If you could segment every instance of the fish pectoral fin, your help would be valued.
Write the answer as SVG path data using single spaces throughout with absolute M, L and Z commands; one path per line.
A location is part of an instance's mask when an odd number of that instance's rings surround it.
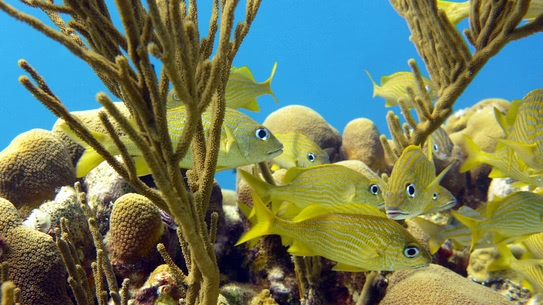
M 288 249 L 287 251 L 291 254 L 299 256 L 316 256 L 319 255 L 312 251 L 310 247 L 304 243 L 298 240 L 294 240 L 291 245 Z
M 233 143 L 235 142 L 235 140 L 229 127 L 224 123 L 223 122 L 223 127 L 225 131 L 226 137 L 225 139 L 221 139 L 221 148 L 227 153 L 229 153 Z
M 271 168 L 272 171 L 276 171 L 282 168 L 278 165 L 278 164 L 274 162 Z
M 243 108 L 251 111 L 258 112 L 260 111 L 259 104 L 258 106 L 257 100 L 258 99 L 254 98 L 243 106 L 240 108 Z
M 392 107 L 398 105 L 399 105 L 399 104 L 397 100 L 397 99 L 390 98 L 386 98 L 385 107 Z
M 343 190 L 342 194 L 341 195 L 342 199 L 346 202 L 352 202 L 355 197 L 356 193 L 356 188 L 354 184 L 355 183 L 349 182 Z
M 284 178 L 282 180 L 283 184 L 285 184 L 285 185 L 290 183 L 300 174 L 306 170 L 304 168 L 294 167 L 290 167 L 285 174 Z
M 149 168 L 143 157 L 134 157 L 133 160 L 135 164 L 136 170 L 138 176 L 143 176 L 147 175 L 151 173 Z
M 357 272 L 362 272 L 369 271 L 369 270 L 362 268 L 354 266 L 339 262 L 337 262 L 337 263 L 332 269 L 332 270 L 337 271 Z

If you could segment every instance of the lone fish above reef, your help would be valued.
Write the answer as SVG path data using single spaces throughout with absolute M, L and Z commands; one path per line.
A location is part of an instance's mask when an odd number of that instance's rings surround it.
M 400 270 L 416 268 L 427 266 L 431 260 L 430 255 L 407 230 L 396 222 L 387 218 L 385 214 L 374 207 L 368 206 L 358 214 L 338 213 L 318 205 L 313 205 L 306 208 L 291 221 L 283 220 L 273 215 L 256 194 L 252 192 L 254 207 L 256 218 L 251 229 L 242 236 L 236 245 L 240 244 L 261 236 L 275 234 L 280 235 L 284 243 L 290 245 L 287 252 L 299 256 L 320 256 L 338 262 L 332 270 L 354 272 L 372 270 Z
M 274 166 L 272 169 L 299 167 L 304 168 L 315 165 L 325 164 L 329 163 L 328 154 L 323 150 L 313 141 L 301 133 L 290 133 L 280 134 L 276 133 L 275 135 L 279 141 L 283 144 L 283 153 L 274 159 Z
M 221 138 L 216 170 L 219 171 L 270 160 L 282 153 L 282 145 L 269 130 L 246 115 L 236 110 L 227 108 L 221 130 Z M 85 148 L 85 152 L 78 161 L 77 168 L 77 177 L 82 177 L 105 160 L 96 151 L 83 141 L 63 122 L 60 126 L 72 139 Z M 186 110 L 183 106 L 167 110 L 168 129 L 173 146 L 176 147 L 181 137 L 185 123 Z M 136 165 L 137 174 L 141 176 L 150 174 L 150 170 L 137 146 L 129 137 L 125 136 L 120 139 L 126 146 L 129 153 L 133 158 Z M 120 152 L 109 135 L 96 132 L 92 132 L 93 136 L 113 155 L 119 155 Z M 212 112 L 208 109 L 202 115 L 205 136 L 212 120 Z M 179 168 L 191 168 L 193 163 L 190 149 L 185 157 L 180 161 Z
M 367 177 L 356 171 L 341 165 L 333 164 L 326 164 L 303 168 L 292 167 L 287 171 L 283 180 L 284 185 L 272 185 L 240 169 L 238 171 L 243 178 L 256 192 L 265 203 L 272 201 L 272 209 L 275 214 L 286 200 L 289 204 L 282 216 L 292 218 L 304 208 L 313 204 L 318 204 L 324 207 L 357 204 L 369 205 L 379 207 L 383 205 L 383 198 L 381 192 L 380 181 Z
M 445 205 L 440 206 L 443 201 L 431 199 L 440 193 L 439 183 L 450 167 L 445 168 L 437 177 L 435 174 L 435 167 L 432 161 L 427 158 L 422 151 L 419 146 L 411 145 L 404 149 L 403 153 L 395 163 L 383 193 L 387 215 L 392 219 L 399 220 L 414 217 L 425 213 L 434 212 L 451 208 L 456 204 L 456 201 L 450 202 L 445 202 Z
M 227 107 L 235 109 L 242 108 L 252 111 L 258 112 L 260 109 L 256 98 L 265 94 L 271 94 L 277 103 L 278 103 L 277 99 L 271 89 L 270 85 L 276 69 L 277 63 L 275 63 L 270 78 L 264 82 L 257 83 L 254 78 L 250 70 L 246 66 L 240 67 L 242 68 L 231 67 L 229 78 L 225 93 L 225 102 Z M 167 108 L 169 109 L 182 106 L 182 102 L 176 94 L 174 90 L 171 90 L 168 96 Z
M 406 89 L 408 87 L 412 88 L 417 96 L 421 96 L 423 94 L 429 94 L 432 102 L 436 101 L 439 98 L 437 86 L 430 80 L 424 77 L 422 77 L 424 83 L 426 87 L 427 93 L 423 93 L 418 90 L 413 73 L 411 72 L 398 72 L 388 76 L 383 76 L 381 79 L 381 86 L 377 85 L 367 69 L 366 72 L 372 81 L 374 89 L 373 97 L 380 96 L 386 100 L 385 107 L 390 107 L 399 105 L 398 100 L 403 99 L 409 109 L 414 107 L 413 102 L 409 96 Z

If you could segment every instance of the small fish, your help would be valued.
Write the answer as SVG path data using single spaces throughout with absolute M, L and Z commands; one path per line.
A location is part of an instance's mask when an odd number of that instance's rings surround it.
M 265 94 L 271 94 L 277 103 L 278 103 L 277 99 L 271 89 L 270 85 L 276 69 L 277 63 L 275 63 L 270 78 L 264 82 L 260 83 L 256 82 L 250 70 L 245 66 L 240 68 L 232 67 L 231 68 L 225 94 L 225 102 L 227 107 L 235 109 L 242 108 L 252 111 L 258 112 L 260 109 L 256 98 Z M 183 105 L 181 101 L 173 89 L 168 93 L 167 109 L 175 108 Z
M 356 171 L 341 165 L 333 164 L 324 164 L 305 168 L 299 168 L 295 167 L 288 169 L 283 179 L 283 185 L 272 185 L 240 169 L 238 171 L 242 177 L 256 192 L 265 203 L 272 201 L 272 209 L 275 214 L 286 200 L 290 205 L 282 216 L 290 218 L 294 216 L 304 208 L 312 204 L 318 204 L 324 207 L 352 204 L 362 204 L 380 207 L 384 204 L 381 189 L 382 181 L 374 178 L 369 178 Z
M 450 167 L 450 165 L 446 168 L 436 177 L 434 163 L 426 157 L 419 146 L 410 145 L 404 150 L 399 158 L 395 163 L 383 193 L 387 215 L 392 219 L 399 220 L 414 217 L 426 213 L 435 212 L 453 207 L 456 203 L 456 201 L 447 204 L 443 206 L 437 206 L 441 201 L 431 199 L 439 193 L 439 183 Z
M 413 102 L 410 98 L 407 92 L 406 87 L 410 86 L 415 92 L 416 96 L 421 96 L 422 94 L 418 89 L 412 72 L 398 72 L 388 76 L 383 76 L 381 79 L 381 86 L 378 86 L 373 79 L 367 69 L 366 72 L 371 79 L 374 88 L 373 97 L 380 96 L 386 100 L 385 107 L 390 107 L 399 105 L 398 100 L 400 99 L 404 99 L 409 109 L 414 108 Z M 424 77 L 422 77 L 424 83 L 433 103 L 439 98 L 437 86 L 430 80 Z
M 484 234 L 489 233 L 494 244 L 516 241 L 520 238 L 524 238 L 535 233 L 543 232 L 543 195 L 530 192 L 520 191 L 494 201 L 488 202 L 482 220 L 457 213 L 452 210 L 452 215 L 466 226 L 471 229 L 472 235 L 471 249 Z
M 469 17 L 470 9 L 470 1 L 462 2 L 457 2 L 437 0 L 437 7 L 445 12 L 450 22 L 455 26 L 464 19 Z
M 447 132 L 441 127 L 440 127 L 430 135 L 428 143 L 431 145 L 431 149 L 434 156 L 439 159 L 442 160 L 448 159 L 452 154 L 452 152 L 454 145 Z
M 430 252 L 432 254 L 436 253 L 446 240 L 450 239 L 454 243 L 455 248 L 460 249 L 470 245 L 471 243 L 471 230 L 461 222 L 452 217 L 447 225 L 441 226 L 421 217 L 415 217 L 410 220 L 414 222 L 426 233 L 430 236 L 429 242 Z M 482 216 L 476 211 L 466 206 L 462 206 L 455 212 L 475 219 L 482 220 Z
M 515 106 L 513 106 L 515 119 L 507 138 L 498 140 L 510 148 L 531 168 L 538 171 L 543 171 L 543 89 L 537 89 L 529 93 L 521 100 L 514 101 Z M 507 126 L 502 126 L 502 128 L 507 128 Z
M 276 98 L 271 89 L 270 85 L 276 69 L 277 63 L 275 63 L 270 78 L 264 82 L 257 84 L 250 70 L 245 66 L 240 68 L 232 67 L 230 73 L 225 94 L 226 106 L 232 108 L 244 108 L 251 111 L 259 111 L 260 109 L 256 98 L 261 95 L 266 94 L 271 94 L 277 103 L 278 103 Z
M 313 141 L 301 133 L 291 133 L 279 134 L 274 134 L 283 145 L 283 153 L 274 159 L 275 165 L 271 168 L 274 170 L 281 168 L 299 167 L 304 168 L 315 165 L 325 164 L 329 163 L 328 154 L 323 150 Z
M 272 159 L 282 153 L 282 145 L 269 130 L 246 115 L 236 110 L 227 108 L 222 126 L 219 153 L 217 163 L 217 172 L 242 166 Z M 75 141 L 84 147 L 85 151 L 77 163 L 77 177 L 82 177 L 105 160 L 99 154 L 73 132 L 64 121 L 60 127 Z M 185 106 L 181 106 L 167 111 L 168 128 L 173 147 L 176 147 L 181 138 L 185 122 L 186 112 Z M 135 144 L 128 136 L 120 138 L 126 146 L 129 153 L 133 158 L 136 165 L 137 174 L 141 176 L 150 174 L 150 170 L 145 162 L 141 153 Z M 92 132 L 93 136 L 113 155 L 119 155 L 120 152 L 109 135 L 97 132 Z M 211 124 L 212 112 L 208 108 L 201 116 L 205 133 Z M 180 161 L 179 168 L 192 168 L 192 159 L 190 149 L 185 158 Z
M 465 136 L 465 148 L 468 156 L 464 161 L 460 168 L 461 173 L 465 172 L 481 164 L 490 164 L 493 168 L 488 177 L 497 178 L 509 177 L 533 186 L 543 186 L 543 173 L 531 172 L 525 162 L 511 149 L 501 142 L 498 142 L 494 153 L 488 153 L 484 151 L 472 140 L 467 136 Z
M 543 0 L 531 0 L 530 3 L 529 7 L 528 12 L 524 15 L 523 20 L 528 21 L 532 21 L 541 14 L 543 13 Z
M 499 243 L 497 247 L 499 255 L 488 267 L 488 271 L 492 272 L 493 271 L 512 269 L 519 273 L 524 278 L 526 282 L 522 282 L 523 286 L 526 286 L 537 293 L 543 293 L 543 260 L 531 259 L 517 259 L 505 243 Z
M 287 252 L 299 256 L 321 256 L 337 262 L 332 270 L 356 272 L 371 270 L 400 270 L 424 267 L 428 265 L 431 260 L 430 255 L 407 230 L 396 222 L 387 218 L 383 213 L 374 207 L 368 206 L 359 214 L 335 213 L 331 210 L 318 205 L 312 205 L 306 208 L 295 218 L 291 221 L 283 220 L 273 214 L 256 194 L 252 192 L 256 220 L 250 230 L 243 235 L 235 245 L 238 245 L 261 236 L 274 234 L 279 235 L 290 244 Z

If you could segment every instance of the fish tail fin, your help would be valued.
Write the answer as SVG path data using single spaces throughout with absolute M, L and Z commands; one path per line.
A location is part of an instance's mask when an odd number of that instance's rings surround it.
M 376 83 L 372 77 L 370 73 L 366 68 L 365 71 L 368 75 L 370 79 L 372 82 L 374 91 L 373 92 L 373 97 L 375 97 L 379 91 L 380 88 Z
M 461 166 L 459 171 L 462 173 L 467 171 L 483 163 L 482 159 L 481 157 L 483 152 L 482 151 L 480 147 L 471 139 L 467 136 L 463 136 L 465 137 L 465 148 L 468 155 L 464 162 Z
M 430 236 L 429 243 L 430 250 L 431 254 L 436 253 L 444 242 L 445 242 L 445 238 L 443 236 L 443 227 L 436 224 L 423 218 L 419 217 L 417 217 L 410 219 L 413 221 L 426 233 Z
M 455 211 L 451 211 L 452 215 L 459 221 L 462 223 L 471 230 L 472 234 L 472 236 L 470 250 L 470 252 L 473 248 L 478 239 L 480 238 L 481 234 L 478 228 L 479 226 L 480 220 L 475 219 L 471 217 L 458 213 Z
M 271 89 L 271 82 L 274 76 L 275 70 L 276 72 L 277 62 L 275 62 L 275 63 L 270 76 L 264 83 L 268 89 L 268 90 L 267 94 L 268 92 L 271 96 L 272 95 L 275 100 L 276 104 L 278 104 L 278 101 L 276 97 Z
M 275 217 L 273 214 L 265 205 L 255 192 L 251 190 L 251 194 L 253 201 L 253 210 L 255 211 L 256 219 L 253 223 L 253 225 L 238 241 L 235 245 L 239 245 L 250 240 L 260 237 L 260 236 L 273 234 L 273 225 L 275 221 Z
M 76 170 L 76 174 L 78 178 L 82 177 L 86 175 L 93 169 L 105 160 L 101 155 L 96 152 L 89 144 L 84 141 L 64 122 L 59 125 L 59 126 L 73 141 L 80 145 L 84 148 L 84 152 L 82 156 L 78 159 Z M 106 134 L 93 131 L 90 132 L 94 138 L 108 149 L 109 146 L 113 143 L 111 137 Z
M 266 203 L 270 202 L 271 198 L 271 190 L 273 186 L 264 181 L 259 178 L 252 175 L 246 171 L 242 169 L 238 169 L 238 172 L 242 177 L 252 188 L 265 204 Z
M 491 262 L 491 263 L 488 267 L 488 271 L 492 272 L 493 271 L 503 270 L 512 268 L 511 267 L 511 263 L 516 260 L 511 251 L 507 246 L 506 243 L 500 243 L 496 245 L 496 246 L 499 256 Z

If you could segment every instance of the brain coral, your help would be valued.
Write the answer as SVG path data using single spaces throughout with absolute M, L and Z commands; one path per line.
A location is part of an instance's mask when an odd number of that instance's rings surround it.
M 52 238 L 46 234 L 23 226 L 19 226 L 11 230 L 7 235 L 4 243 L 2 247 L 1 261 L 9 264 L 8 273 L 9 277 L 21 291 L 19 303 L 27 305 L 73 304 L 67 294 L 66 286 L 67 278 L 66 269 L 59 251 Z
M 0 236 L 6 236 L 8 232 L 14 228 L 19 226 L 22 222 L 21 218 L 17 210 L 11 202 L 3 198 L 0 198 Z
M 316 143 L 329 154 L 330 161 L 334 162 L 340 159 L 339 153 L 342 139 L 338 131 L 326 122 L 323 117 L 313 110 L 307 107 L 299 105 L 290 105 L 279 109 L 268 116 L 263 124 L 267 127 L 274 133 L 282 133 L 297 132 L 305 135 Z
M 55 198 L 55 190 L 59 187 L 72 184 L 76 181 L 75 170 L 70 157 L 63 143 L 50 131 L 39 129 L 33 129 L 16 137 L 7 148 L 0 152 L 0 195 L 14 204 L 20 211 L 23 207 L 22 215 L 28 213 L 31 209 L 36 207 L 44 201 Z
M 343 134 L 343 149 L 347 158 L 351 160 L 360 160 L 369 166 L 373 171 L 384 170 L 386 166 L 384 151 L 379 138 L 380 134 L 375 124 L 371 120 L 364 118 L 359 118 L 349 122 L 344 129 Z
M 417 305 L 448 304 L 465 305 L 486 304 L 501 305 L 512 304 L 507 298 L 491 289 L 475 283 L 459 275 L 448 269 L 438 265 L 430 264 L 428 268 L 400 271 L 395 272 L 390 279 L 389 284 L 385 296 L 379 304 L 382 305 L 405 304 Z
M 131 193 L 122 196 L 115 201 L 111 215 L 110 222 L 110 230 L 107 236 L 107 244 L 113 261 L 125 264 L 131 264 L 148 255 L 155 247 L 163 233 L 164 229 L 159 209 L 147 198 L 139 194 Z

